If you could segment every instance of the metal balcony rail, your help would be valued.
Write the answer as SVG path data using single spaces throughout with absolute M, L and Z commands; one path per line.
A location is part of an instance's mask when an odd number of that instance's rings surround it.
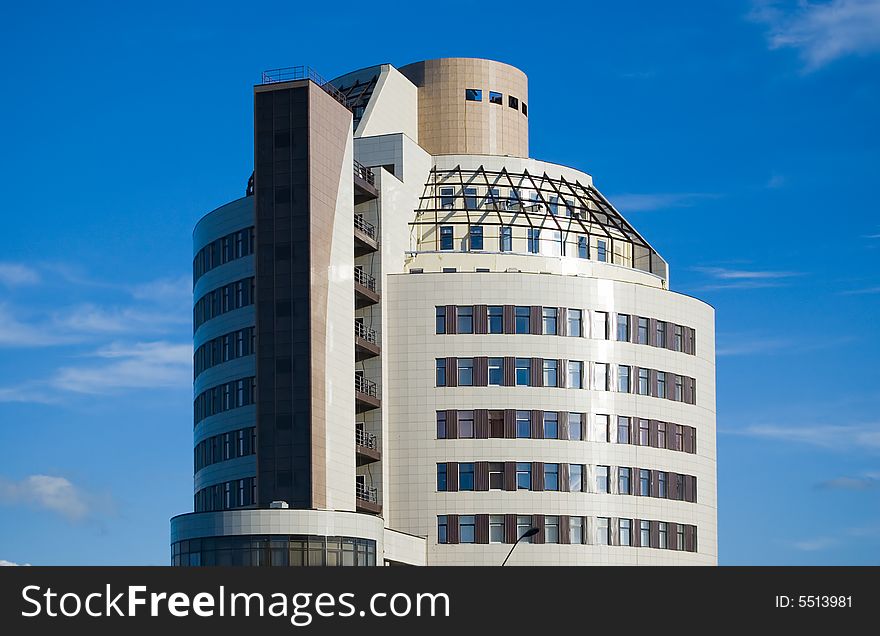
M 361 164 L 356 160 L 353 161 L 354 167 L 354 174 L 359 177 L 366 181 L 371 185 L 375 185 L 375 180 L 374 175 L 370 169 L 366 167 Z
M 378 439 L 376 435 L 356 428 L 356 445 L 375 450 L 378 450 Z
M 354 325 L 355 327 L 355 336 L 373 344 L 377 344 L 377 334 L 375 330 L 365 326 L 363 322 L 355 321 Z
M 354 219 L 354 227 L 371 238 L 371 239 L 375 239 L 375 226 L 366 221 L 363 214 L 355 214 Z
M 344 94 L 331 84 L 313 69 L 309 66 L 301 65 L 299 66 L 287 67 L 267 70 L 262 72 L 261 80 L 261 84 L 267 84 L 307 79 L 312 81 L 319 86 L 326 92 L 347 108 L 351 110 Z
M 355 267 L 354 274 L 355 282 L 375 293 L 376 290 L 376 281 L 374 277 L 368 274 L 362 269 Z
M 355 375 L 355 391 L 377 398 L 378 398 L 378 387 L 376 383 L 360 375 Z
M 378 503 L 378 490 L 374 487 L 367 487 L 359 483 L 356 483 L 356 497 L 361 500 L 374 503 Z

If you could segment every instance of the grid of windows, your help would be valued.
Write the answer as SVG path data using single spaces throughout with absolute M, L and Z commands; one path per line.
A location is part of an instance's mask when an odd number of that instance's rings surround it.
M 193 310 L 193 326 L 194 332 L 204 323 L 222 314 L 253 304 L 254 300 L 254 293 L 255 279 L 250 277 L 223 286 L 208 292 L 195 302 Z M 290 305 L 288 300 L 286 315 L 290 315 Z
M 219 364 L 255 353 L 255 327 L 249 327 L 231 332 L 210 340 L 201 345 L 194 353 L 193 360 L 194 379 L 198 377 L 202 372 Z
M 528 116 L 528 111 L 526 103 L 521 101 L 516 97 L 508 94 L 507 106 L 515 110 L 520 110 L 520 104 L 523 116 Z M 471 88 L 465 88 L 465 101 L 483 102 L 483 89 Z M 488 102 L 495 105 L 504 105 L 504 95 L 500 92 L 490 90 Z
M 255 377 L 248 377 L 239 379 L 209 388 L 198 395 L 194 401 L 194 426 L 206 418 L 219 413 L 249 405 L 254 404 L 256 395 L 256 384 Z
M 207 272 L 221 265 L 254 253 L 254 227 L 250 227 L 226 235 L 211 242 L 199 250 L 193 260 L 193 283 L 197 282 L 199 278 Z
M 194 447 L 194 471 L 197 472 L 205 467 L 219 462 L 255 454 L 256 450 L 256 427 L 248 427 L 212 436 L 203 440 Z
M 172 544 L 172 566 L 376 566 L 376 543 L 372 540 L 348 537 L 332 537 L 297 535 L 238 535 L 185 540 Z
M 196 492 L 194 496 L 194 512 L 207 512 L 225 510 L 253 505 L 256 501 L 256 479 L 252 476 L 211 485 Z

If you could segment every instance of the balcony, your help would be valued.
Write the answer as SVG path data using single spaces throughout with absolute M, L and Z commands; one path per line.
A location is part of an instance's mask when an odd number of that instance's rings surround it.
M 378 439 L 376 435 L 357 428 L 355 432 L 356 454 L 356 458 L 357 466 L 361 466 L 381 460 L 381 452 L 379 449 Z
M 381 514 L 381 506 L 378 501 L 378 496 L 377 489 L 372 487 L 368 487 L 356 482 L 356 510 L 362 512 L 377 514 Z
M 367 327 L 361 322 L 355 320 L 355 353 L 356 361 L 359 362 L 380 355 L 380 348 L 377 341 L 377 332 L 371 328 Z
M 355 308 L 360 309 L 378 303 L 380 299 L 379 295 L 376 291 L 376 279 L 359 267 L 355 267 L 354 274 Z
M 355 241 L 354 254 L 356 258 L 371 253 L 378 251 L 378 240 L 375 226 L 365 220 L 363 214 L 355 214 L 354 219 L 354 237 Z
M 381 403 L 379 397 L 378 387 L 376 383 L 356 373 L 355 380 L 356 413 L 360 413 L 380 407 Z
M 355 205 L 378 198 L 379 194 L 378 190 L 375 186 L 375 179 L 372 171 L 355 160 L 354 163 L 354 201 Z

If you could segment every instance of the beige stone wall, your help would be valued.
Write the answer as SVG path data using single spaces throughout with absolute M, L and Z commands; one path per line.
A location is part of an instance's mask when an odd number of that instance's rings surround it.
M 528 105 L 528 83 L 526 75 L 517 68 L 500 62 L 474 58 L 444 58 L 408 64 L 398 70 L 418 87 L 419 99 L 419 144 L 431 154 L 478 154 L 528 157 L 528 117 L 523 112 L 523 101 Z M 482 89 L 482 101 L 465 101 L 465 89 Z M 489 91 L 502 93 L 502 104 L 494 104 L 489 101 Z M 518 108 L 509 107 L 510 96 L 518 100 Z

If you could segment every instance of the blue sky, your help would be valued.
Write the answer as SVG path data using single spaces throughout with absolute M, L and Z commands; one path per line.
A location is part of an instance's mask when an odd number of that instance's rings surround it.
M 2 206 L 0 256 L 0 561 L 37 564 L 167 564 L 169 516 L 191 509 L 191 228 L 202 214 L 242 194 L 252 167 L 252 87 L 263 69 L 309 63 L 328 78 L 367 65 L 450 56 L 492 57 L 521 67 L 530 77 L 531 155 L 582 169 L 668 260 L 673 289 L 698 296 L 716 306 L 718 345 L 718 469 L 720 563 L 724 564 L 879 564 L 880 558 L 880 393 L 877 386 L 880 221 L 876 193 L 880 124 L 880 1 L 743 2 L 586 2 L 541 9 L 509 1 L 496 10 L 451 1 L 430 10 L 410 1 L 373 14 L 371 3 L 165 3 L 10 4 L 0 25 L 0 63 L 6 93 L 0 102 Z

